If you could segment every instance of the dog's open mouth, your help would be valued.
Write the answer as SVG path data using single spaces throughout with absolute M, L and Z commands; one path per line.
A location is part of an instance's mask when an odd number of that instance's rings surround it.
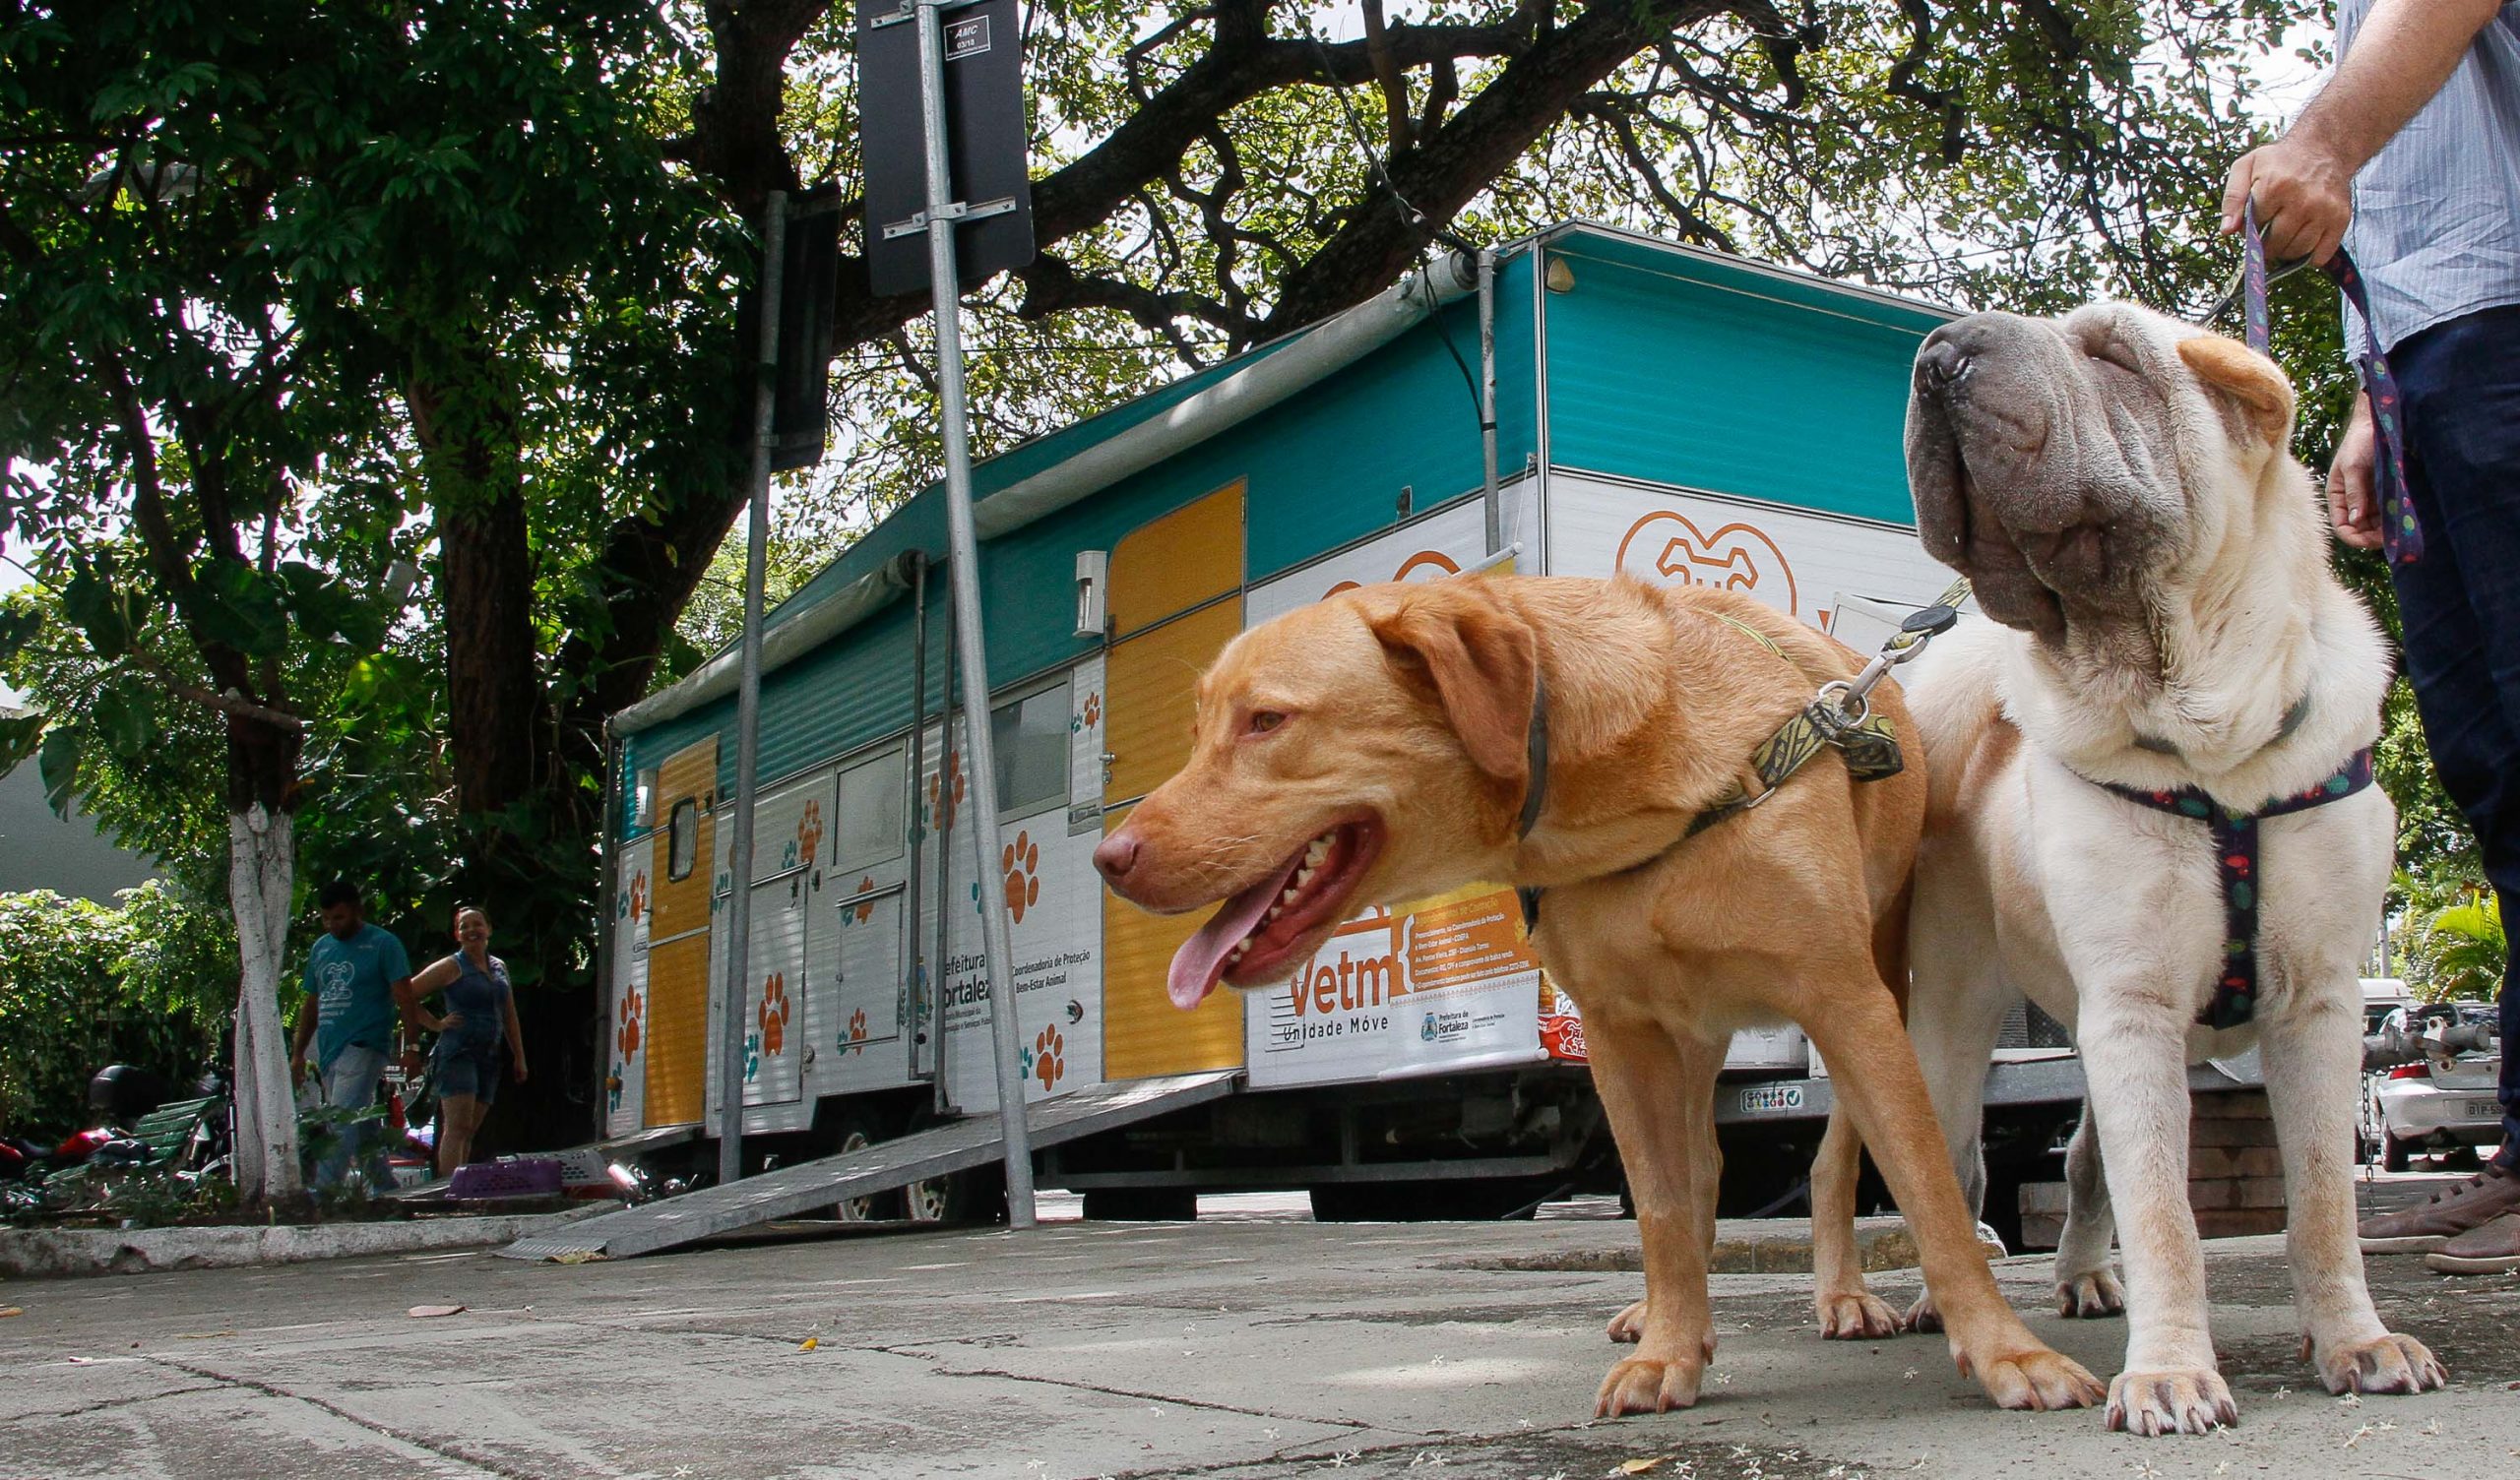
M 1177 1009 L 1194 1009 L 1223 979 L 1240 987 L 1272 979 L 1299 956 L 1308 956 L 1348 913 L 1346 906 L 1380 850 L 1384 836 L 1379 819 L 1369 817 L 1338 824 L 1315 836 L 1261 883 L 1230 896 L 1175 955 L 1168 973 L 1168 995 Z

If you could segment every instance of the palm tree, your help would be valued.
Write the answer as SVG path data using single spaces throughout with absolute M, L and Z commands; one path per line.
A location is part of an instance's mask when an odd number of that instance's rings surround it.
M 2508 947 L 2497 896 L 2489 892 L 2431 914 L 2409 954 L 2415 957 L 2426 995 L 2436 999 L 2491 1000 L 2500 989 L 2508 961 Z

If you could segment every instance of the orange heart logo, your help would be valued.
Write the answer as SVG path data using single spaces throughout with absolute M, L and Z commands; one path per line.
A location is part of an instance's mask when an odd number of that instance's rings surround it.
M 1751 593 L 1793 615 L 1798 615 L 1797 594 L 1792 569 L 1780 547 L 1765 532 L 1746 523 L 1734 522 L 1705 532 L 1686 517 L 1671 511 L 1657 511 L 1635 521 L 1621 540 L 1614 563 L 1618 571 L 1654 585 L 1710 586 Z

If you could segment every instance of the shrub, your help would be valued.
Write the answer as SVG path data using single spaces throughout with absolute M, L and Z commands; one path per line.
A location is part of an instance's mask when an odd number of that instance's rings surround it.
M 237 984 L 233 937 L 220 915 L 154 880 L 110 907 L 42 891 L 0 895 L 0 1131 L 41 1141 L 87 1124 L 86 1086 L 94 1072 L 109 1063 L 130 1063 L 181 1085 L 193 1079 L 220 1044 Z

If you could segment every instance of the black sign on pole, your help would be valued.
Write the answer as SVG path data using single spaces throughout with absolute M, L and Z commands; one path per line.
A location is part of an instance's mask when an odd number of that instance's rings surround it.
M 824 456 L 828 431 L 827 391 L 833 348 L 839 229 L 838 200 L 823 198 L 790 209 L 785 240 L 774 411 L 772 467 L 776 472 L 814 466 Z
M 957 226 L 957 270 L 965 289 L 1035 259 L 1022 73 L 1020 15 L 1016 0 L 975 0 L 944 11 L 944 53 L 951 172 L 956 199 L 967 211 Z M 921 71 L 915 11 L 906 0 L 860 0 L 856 20 L 862 157 L 865 174 L 865 253 L 873 292 L 885 296 L 929 291 L 929 264 L 924 232 L 909 228 L 926 210 L 926 172 L 920 92 Z

